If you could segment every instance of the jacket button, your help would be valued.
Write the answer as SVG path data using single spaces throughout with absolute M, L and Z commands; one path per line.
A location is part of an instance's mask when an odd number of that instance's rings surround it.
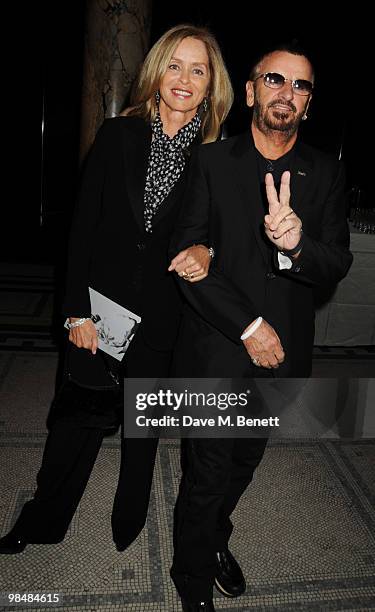
M 301 271 L 301 267 L 299 266 L 297 266 L 294 268 L 294 272 L 295 272 L 297 273 Z
M 143 251 L 146 247 L 145 243 L 144 242 L 141 242 L 137 243 L 137 248 L 139 251 Z
M 267 272 L 266 274 L 266 278 L 269 280 L 271 280 L 277 277 L 276 276 L 273 272 Z

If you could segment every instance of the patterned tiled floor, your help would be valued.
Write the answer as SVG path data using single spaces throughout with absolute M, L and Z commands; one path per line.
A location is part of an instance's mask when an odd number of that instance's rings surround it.
M 230 546 L 242 565 L 249 586 L 246 595 L 237 600 L 229 600 L 217 594 L 214 606 L 222 612 L 278 611 L 375 610 L 375 440 L 364 440 L 354 443 L 337 440 L 271 442 L 253 483 L 241 500 L 234 514 L 235 529 Z M 111 539 L 110 517 L 119 464 L 119 437 L 105 439 L 84 496 L 64 541 L 56 546 L 28 546 L 20 556 L 0 556 L 0 592 L 59 592 L 63 597 L 57 609 L 68 611 L 178 612 L 181 608 L 169 576 L 172 551 L 172 512 L 179 479 L 179 451 L 177 441 L 162 441 L 158 455 L 147 526 L 136 542 L 125 553 L 117 553 Z M 45 422 L 53 394 L 59 333 L 53 325 L 54 274 L 51 267 L 0 264 L 0 534 L 4 534 L 12 525 L 23 503 L 32 495 L 46 435 Z M 334 349 L 316 347 L 314 351 L 314 376 L 374 376 L 374 353 L 372 348 Z M 50 610 L 40 605 L 7 607 L 3 610 Z
M 228 600 L 218 594 L 215 599 L 216 609 L 227 612 L 271 610 L 375 610 L 375 514 L 374 503 L 375 481 L 375 445 L 372 439 L 353 443 L 337 440 L 289 442 L 271 442 L 254 481 L 235 511 L 234 520 L 236 527 L 231 543 L 231 548 L 243 567 L 248 583 L 248 593 L 238 600 Z M 169 576 L 172 550 L 172 512 L 179 479 L 179 454 L 177 442 L 165 441 L 160 445 L 147 527 L 135 543 L 124 553 L 117 552 L 111 540 L 110 516 L 119 463 L 119 437 L 115 436 L 105 440 L 84 496 L 65 540 L 60 545 L 29 545 L 20 556 L 0 556 L 0 592 L 58 592 L 64 596 L 59 610 L 123 610 L 127 612 L 178 612 L 181 608 Z M 0 354 L 0 490 L 0 533 L 5 533 L 12 525 L 22 504 L 32 493 L 45 439 L 45 420 L 52 395 L 56 358 L 55 354 L 8 351 Z M 49 609 L 36 606 L 32 609 Z

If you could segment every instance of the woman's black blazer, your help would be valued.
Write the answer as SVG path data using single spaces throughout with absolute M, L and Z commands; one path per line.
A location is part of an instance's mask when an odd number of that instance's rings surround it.
M 152 234 L 145 233 L 143 218 L 145 181 L 151 142 L 151 127 L 144 119 L 133 117 L 118 117 L 105 120 L 98 133 L 87 160 L 72 224 L 68 254 L 67 278 L 63 312 L 65 316 L 83 317 L 91 315 L 91 310 L 88 290 L 89 286 L 141 316 L 142 320 L 139 332 L 150 347 L 159 350 L 168 350 L 172 348 L 176 338 L 180 317 L 180 295 L 172 274 L 167 271 L 169 263 L 168 250 L 171 235 L 180 212 L 186 179 L 187 167 L 154 217 Z

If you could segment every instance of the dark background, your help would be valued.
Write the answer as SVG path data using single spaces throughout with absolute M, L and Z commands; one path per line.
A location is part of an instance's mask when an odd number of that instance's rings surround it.
M 178 23 L 189 22 L 210 27 L 220 43 L 235 90 L 235 102 L 226 124 L 228 134 L 233 135 L 248 128 L 250 110 L 246 107 L 244 89 L 251 65 L 263 48 L 273 43 L 297 39 L 313 59 L 316 75 L 316 85 L 308 119 L 301 127 L 301 136 L 306 142 L 339 156 L 345 161 L 348 177 L 348 193 L 351 188 L 361 188 L 361 206 L 373 206 L 368 197 L 371 171 L 364 149 L 364 136 L 372 126 L 372 95 L 366 86 L 371 76 L 365 15 L 340 15 L 330 19 L 325 15 L 314 13 L 311 6 L 286 4 L 257 6 L 247 1 L 233 0 L 228 3 L 192 1 L 179 6 L 162 1 L 154 1 L 151 34 L 151 45 L 168 28 Z M 32 171 L 17 180 L 28 182 L 27 198 L 16 198 L 12 208 L 17 238 L 12 231 L 3 233 L 1 260 L 6 261 L 37 261 L 52 263 L 64 260 L 67 236 L 79 173 L 78 159 L 85 4 L 84 0 L 75 0 L 73 12 L 69 2 L 60 4 L 58 15 L 45 12 L 41 20 L 41 36 L 42 92 L 35 85 L 35 73 L 33 94 L 40 120 L 44 117 L 44 132 L 42 161 L 37 147 L 28 149 Z

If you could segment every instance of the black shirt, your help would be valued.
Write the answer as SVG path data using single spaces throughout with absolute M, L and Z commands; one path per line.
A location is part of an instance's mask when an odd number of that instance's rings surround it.
M 282 175 L 284 171 L 290 170 L 294 156 L 295 152 L 295 148 L 293 146 L 292 149 L 282 156 L 275 160 L 270 160 L 266 158 L 257 150 L 256 151 L 258 166 L 258 171 L 261 185 L 264 185 L 265 179 L 265 174 L 269 172 L 273 175 L 275 185 L 278 191 L 280 184 Z

